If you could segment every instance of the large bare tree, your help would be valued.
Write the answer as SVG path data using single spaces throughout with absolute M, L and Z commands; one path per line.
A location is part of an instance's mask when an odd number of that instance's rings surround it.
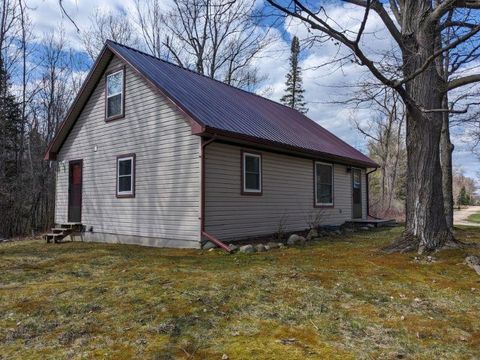
M 406 107 L 407 177 L 406 226 L 404 236 L 392 246 L 391 250 L 405 251 L 409 250 L 432 251 L 447 246 L 458 246 L 446 221 L 440 155 L 440 141 L 444 114 L 457 110 L 445 107 L 444 96 L 448 91 L 480 80 L 480 75 L 474 74 L 447 80 L 438 69 L 437 59 L 452 50 L 460 48 L 479 33 L 480 25 L 474 16 L 463 14 L 480 9 L 480 0 L 390 0 L 388 9 L 381 0 L 346 0 L 342 1 L 364 9 L 363 17 L 355 30 L 343 28 L 329 16 L 329 10 L 322 4 L 315 6 L 303 1 L 295 0 L 288 2 L 273 0 L 266 0 L 283 15 L 299 19 L 321 37 L 332 39 L 348 50 L 352 60 L 360 66 L 366 67 L 377 81 L 395 90 L 401 98 Z M 379 17 L 395 43 L 401 56 L 401 76 L 391 76 L 362 42 L 367 22 L 373 12 Z M 442 32 L 447 27 L 458 27 L 463 29 L 444 42 Z M 446 20 L 449 12 L 455 12 L 451 24 Z
M 113 12 L 103 12 L 97 9 L 90 18 L 90 23 L 87 29 L 81 32 L 81 37 L 86 51 L 92 60 L 95 60 L 103 47 L 107 39 L 121 43 L 128 46 L 135 45 L 137 38 L 133 27 L 125 11 L 121 10 Z
M 232 85 L 244 88 L 249 88 L 260 80 L 253 61 L 269 43 L 271 39 L 269 31 L 259 25 L 258 19 L 253 16 L 255 2 L 248 0 L 225 1 L 219 0 L 174 0 L 173 8 L 164 16 L 165 34 L 162 43 L 167 56 L 183 67 L 191 68 L 200 73 Z

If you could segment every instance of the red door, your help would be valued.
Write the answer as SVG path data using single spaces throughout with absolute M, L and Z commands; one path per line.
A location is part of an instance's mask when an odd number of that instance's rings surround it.
M 82 176 L 83 160 L 75 160 L 69 162 L 69 189 L 68 212 L 68 221 L 72 222 L 81 223 L 82 192 Z

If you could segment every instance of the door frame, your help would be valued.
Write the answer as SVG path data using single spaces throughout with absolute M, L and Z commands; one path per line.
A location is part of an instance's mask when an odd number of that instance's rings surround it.
M 80 221 L 81 223 L 82 215 L 83 191 L 83 159 L 76 159 L 78 160 L 73 160 L 69 161 L 68 172 L 68 192 L 67 213 L 67 221 L 70 222 L 78 222 L 76 221 L 71 221 L 71 211 L 70 207 L 71 199 L 71 193 L 70 189 L 71 185 L 71 169 L 72 165 L 79 164 L 80 166 L 81 171 L 80 176 Z
M 362 189 L 363 185 L 362 176 L 362 169 L 353 167 L 351 169 L 351 186 L 352 202 L 351 200 L 352 206 L 352 219 L 363 219 L 363 200 Z M 354 205 L 355 207 L 354 198 L 354 172 L 357 171 L 360 173 L 360 215 L 359 217 L 355 217 L 354 212 Z

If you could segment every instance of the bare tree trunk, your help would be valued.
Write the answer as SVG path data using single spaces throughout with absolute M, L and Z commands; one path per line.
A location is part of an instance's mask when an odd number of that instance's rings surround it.
M 407 114 L 407 130 L 406 139 L 408 172 L 407 176 L 406 227 L 404 239 L 409 249 L 417 249 L 420 253 L 424 251 L 431 251 L 442 248 L 448 242 L 453 240 L 453 236 L 448 226 L 445 218 L 442 175 L 442 169 L 440 163 L 440 141 L 442 129 L 443 112 L 437 110 L 442 108 L 446 83 L 437 70 L 435 64 L 431 63 L 425 70 L 406 84 L 406 90 L 416 104 L 406 104 Z M 428 62 L 429 57 L 434 53 L 436 45 L 435 28 L 436 24 L 430 23 L 425 24 L 418 15 L 430 11 L 428 2 L 411 2 L 405 6 L 404 22 L 402 32 L 405 48 L 403 52 L 404 75 L 408 78 L 420 67 Z
M 450 138 L 450 132 L 449 113 L 442 113 L 442 127 L 440 145 L 440 150 L 442 173 L 442 188 L 444 199 L 444 208 L 446 223 L 450 230 L 453 231 L 453 209 L 454 205 L 453 192 L 453 176 L 452 155 L 454 148 Z M 443 102 L 444 103 L 443 108 L 448 108 L 448 97 L 446 93 Z

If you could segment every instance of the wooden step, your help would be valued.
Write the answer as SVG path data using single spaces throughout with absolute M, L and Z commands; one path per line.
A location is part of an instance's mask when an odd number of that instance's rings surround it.
M 66 223 L 56 224 L 51 230 L 52 232 L 44 235 L 43 237 L 48 244 L 52 239 L 56 243 L 60 241 L 69 235 L 75 232 L 82 230 L 82 223 L 77 223 L 68 222 Z
M 44 235 L 44 239 L 45 239 L 47 243 L 51 243 L 50 242 L 52 239 L 55 243 L 56 242 L 62 239 L 66 236 L 64 233 L 48 233 Z

